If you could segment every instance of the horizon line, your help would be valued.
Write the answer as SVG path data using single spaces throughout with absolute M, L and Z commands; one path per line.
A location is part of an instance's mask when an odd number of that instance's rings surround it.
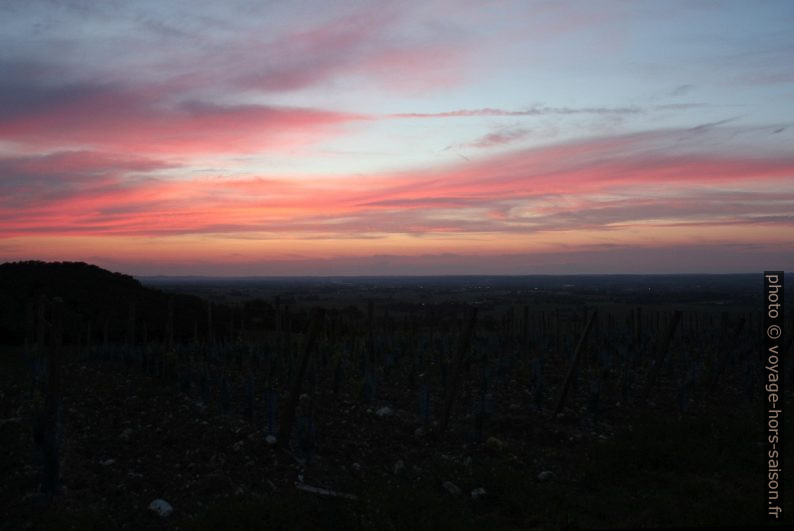
M 491 274 L 483 273 L 461 274 L 362 274 L 294 275 L 219 275 L 185 274 L 172 275 L 164 274 L 148 274 L 144 275 L 130 274 L 133 278 L 142 279 L 169 279 L 192 278 L 215 279 L 318 279 L 341 278 L 467 278 L 475 277 L 484 278 L 549 277 L 587 277 L 636 276 L 726 276 L 749 275 L 762 275 L 765 271 L 718 273 L 696 272 L 654 273 L 529 273 L 503 274 L 497 273 Z M 784 274 L 794 274 L 794 272 L 784 271 Z

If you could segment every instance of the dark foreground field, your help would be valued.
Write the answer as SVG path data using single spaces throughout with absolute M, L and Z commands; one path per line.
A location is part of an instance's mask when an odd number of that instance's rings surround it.
M 46 372 L 36 368 L 36 358 L 47 359 L 52 341 L 35 356 L 35 345 L 5 347 L 0 374 L 0 529 L 541 529 L 735 526 L 764 523 L 765 505 L 759 318 L 752 296 L 722 289 L 677 304 L 675 298 L 637 301 L 636 289 L 612 289 L 530 288 L 370 287 L 327 292 L 269 285 L 267 297 L 279 296 L 270 313 L 242 317 L 235 329 L 201 330 L 192 341 L 144 340 L 139 329 L 129 341 L 105 341 L 92 333 L 60 348 L 62 388 L 57 432 L 60 487 L 50 501 L 42 493 L 44 462 L 33 428 L 47 394 Z M 155 498 L 167 501 L 174 511 L 165 518 L 146 508 Z M 297 318 L 319 304 L 327 311 L 303 322 Z M 293 410 L 294 421 L 287 445 L 283 428 Z M 790 475 L 784 514 L 793 512 Z M 560 401 L 560 391 L 569 374 L 569 389 Z

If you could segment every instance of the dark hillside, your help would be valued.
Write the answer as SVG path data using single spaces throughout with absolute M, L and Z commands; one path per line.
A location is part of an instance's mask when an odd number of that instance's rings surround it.
M 54 262 L 26 261 L 0 264 L 0 344 L 22 344 L 27 336 L 32 338 L 40 301 L 58 297 L 64 301 L 67 319 L 65 325 L 65 341 L 72 344 L 81 341 L 104 342 L 106 337 L 109 342 L 126 341 L 131 333 L 136 342 L 164 340 L 166 334 L 169 298 L 173 298 L 174 330 L 175 340 L 184 341 L 193 338 L 196 328 L 206 334 L 207 306 L 198 296 L 170 294 L 143 286 L 131 276 L 112 272 L 81 262 Z M 218 306 L 215 318 L 219 324 L 228 318 L 229 309 Z

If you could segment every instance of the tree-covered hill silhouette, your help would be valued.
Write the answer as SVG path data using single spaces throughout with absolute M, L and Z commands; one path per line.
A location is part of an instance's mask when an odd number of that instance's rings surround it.
M 21 261 L 0 264 L 0 343 L 22 344 L 26 336 L 32 339 L 40 306 L 44 303 L 46 320 L 47 304 L 58 297 L 64 302 L 64 341 L 68 343 L 85 342 L 146 342 L 166 340 L 169 300 L 173 310 L 174 340 L 178 342 L 190 341 L 198 334 L 202 338 L 208 335 L 208 303 L 196 296 L 180 294 L 172 294 L 146 287 L 133 277 L 81 262 L 59 262 Z M 230 323 L 231 309 L 221 305 L 213 305 L 213 329 L 217 328 L 220 335 Z

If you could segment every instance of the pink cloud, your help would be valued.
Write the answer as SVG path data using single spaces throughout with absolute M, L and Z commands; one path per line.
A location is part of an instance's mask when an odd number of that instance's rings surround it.
M 226 46 L 227 51 L 215 69 L 225 72 L 231 86 L 271 92 L 293 91 L 342 82 L 356 84 L 363 81 L 388 91 L 415 93 L 445 88 L 463 79 L 467 72 L 467 58 L 476 48 L 473 43 L 459 35 L 452 36 L 422 28 L 426 25 L 417 22 L 415 11 L 398 3 L 361 6 L 332 18 L 308 23 L 303 21 L 295 22 L 281 33 L 263 38 L 260 34 L 245 35 Z
M 500 146 L 516 142 L 526 138 L 530 133 L 530 131 L 522 128 L 512 128 L 508 129 L 503 129 L 483 136 L 473 141 L 468 143 L 460 147 L 488 148 L 496 146 Z
M 42 149 L 50 148 L 61 149 L 65 146 L 86 146 L 97 149 L 178 156 L 183 155 L 259 151 L 270 148 L 301 145 L 338 132 L 344 124 L 365 118 L 358 115 L 313 109 L 256 105 L 217 105 L 194 102 L 175 105 L 166 103 L 163 94 L 156 91 L 129 92 L 107 88 L 89 87 L 70 91 L 68 98 L 57 98 L 60 92 L 52 90 L 52 101 L 42 95 L 43 102 L 23 112 L 0 118 L 0 138 L 29 144 Z
M 111 156 L 105 161 L 89 161 L 87 167 L 108 163 L 112 177 L 78 191 L 41 197 L 22 213 L 12 203 L 0 209 L 4 236 L 31 234 L 104 234 L 150 236 L 176 234 L 272 232 L 291 235 L 325 233 L 344 238 L 370 234 L 472 233 L 477 232 L 511 233 L 532 231 L 597 229 L 613 231 L 650 220 L 691 224 L 721 222 L 755 223 L 763 212 L 768 223 L 791 224 L 789 212 L 794 192 L 788 184 L 794 174 L 794 158 L 786 154 L 766 158 L 741 153 L 689 152 L 676 155 L 671 149 L 681 132 L 669 131 L 593 139 L 507 153 L 468 163 L 423 170 L 361 177 L 309 176 L 288 179 L 275 176 L 227 179 L 202 178 L 180 181 L 156 178 L 156 167 L 145 161 L 126 161 L 127 168 Z M 780 199 L 750 193 L 761 185 L 777 184 Z M 151 177 L 121 178 L 130 173 L 148 172 Z M 731 197 L 737 189 L 747 191 L 746 200 Z

